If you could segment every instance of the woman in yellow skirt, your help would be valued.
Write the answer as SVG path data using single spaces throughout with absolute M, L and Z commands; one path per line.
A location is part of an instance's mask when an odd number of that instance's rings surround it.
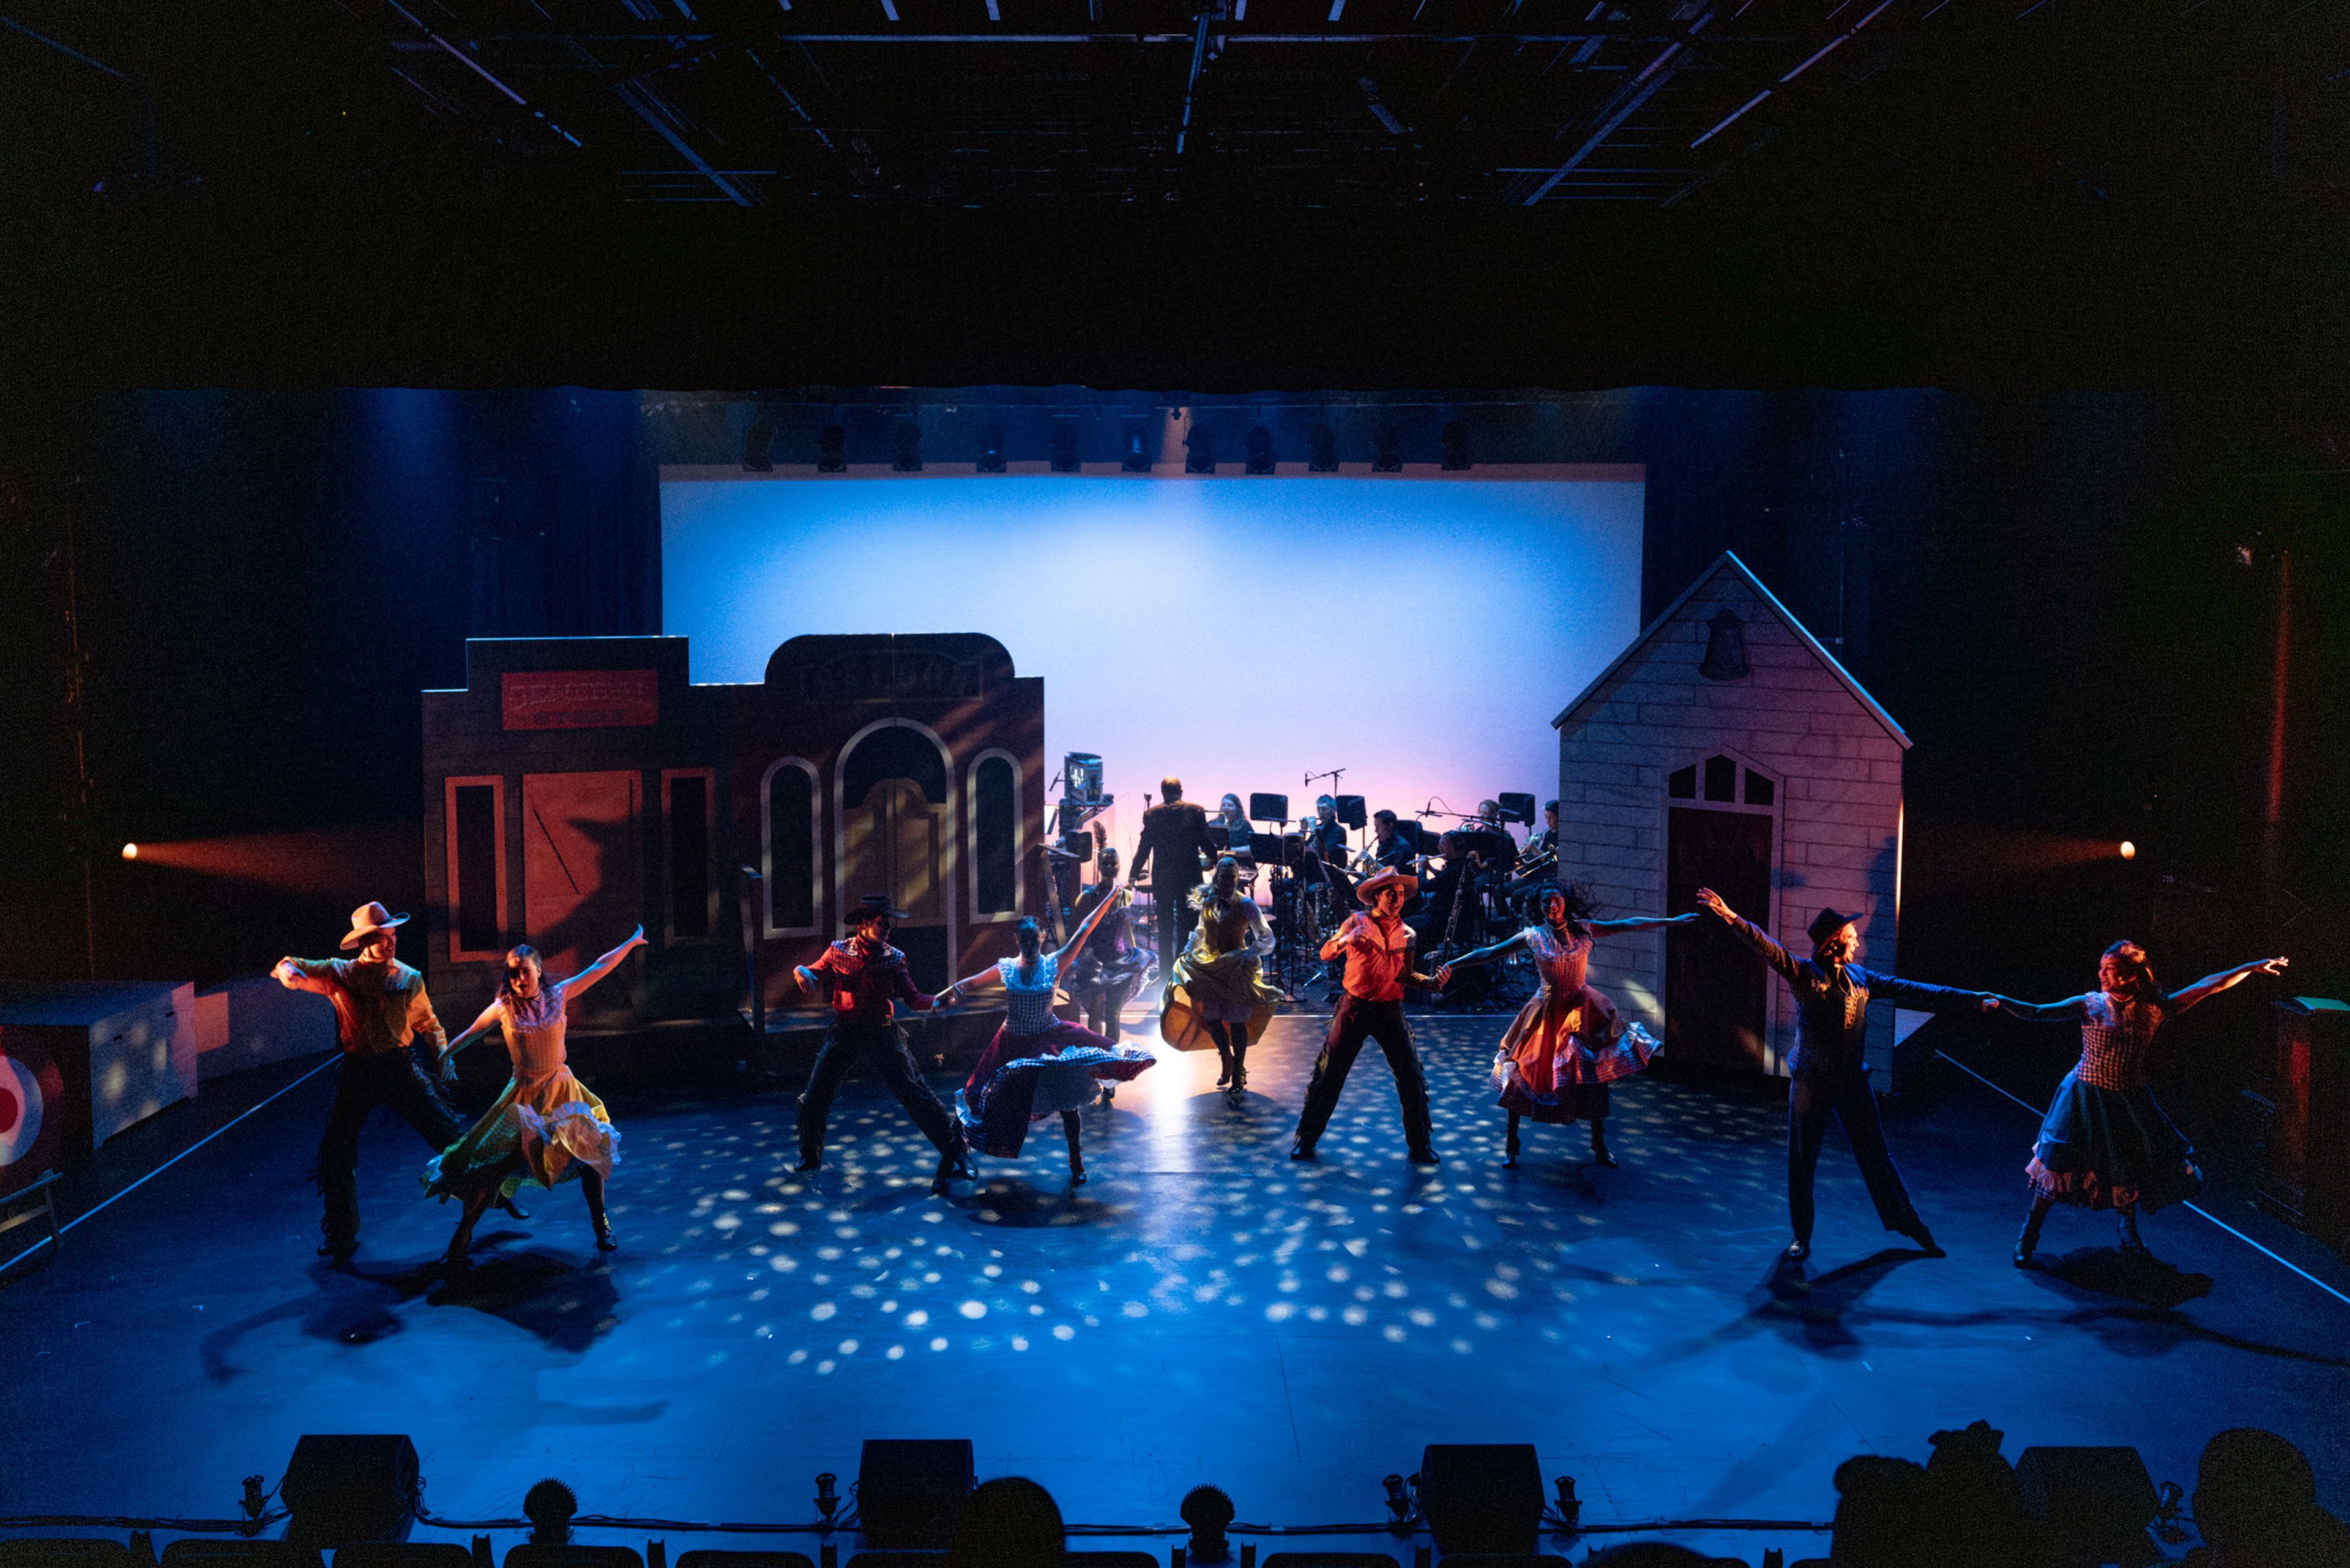
M 576 1177 L 580 1182 L 600 1251 L 617 1247 L 604 1205 L 604 1184 L 617 1158 L 618 1136 L 602 1102 L 569 1072 L 566 1045 L 567 1003 L 608 974 L 645 940 L 640 927 L 629 940 L 570 979 L 550 984 L 544 977 L 538 953 L 526 944 L 510 949 L 499 993 L 469 1028 L 449 1044 L 442 1057 L 444 1077 L 456 1053 L 495 1028 L 502 1029 L 512 1064 L 511 1082 L 492 1106 L 459 1140 L 427 1164 L 424 1179 L 428 1194 L 462 1199 L 464 1210 L 445 1259 L 451 1271 L 464 1269 L 473 1231 L 483 1211 L 526 1182 L 548 1189 Z

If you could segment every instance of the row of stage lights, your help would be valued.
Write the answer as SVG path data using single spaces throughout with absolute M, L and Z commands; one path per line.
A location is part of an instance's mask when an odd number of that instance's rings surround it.
M 775 462 L 776 425 L 764 416 L 754 419 L 743 438 L 741 465 L 747 472 L 772 472 Z M 1216 438 L 1209 424 L 1194 421 L 1184 438 L 1184 469 L 1187 473 L 1212 474 L 1216 468 Z M 924 466 L 922 430 L 917 421 L 904 419 L 893 427 L 893 471 L 918 473 Z M 1078 472 L 1082 465 L 1077 421 L 1058 419 L 1053 423 L 1050 467 L 1053 472 Z M 1152 469 L 1145 421 L 1128 420 L 1120 435 L 1119 463 L 1125 472 L 1148 472 Z M 1316 423 L 1308 431 L 1307 472 L 1332 474 L 1339 470 L 1336 433 L 1328 424 Z M 847 472 L 846 430 L 829 423 L 816 431 L 815 465 L 818 472 Z M 1373 432 L 1372 472 L 1400 472 L 1404 465 L 1402 432 L 1391 424 L 1381 424 Z M 980 430 L 975 465 L 980 472 L 1005 472 L 1008 466 L 1007 444 L 1003 426 L 991 422 Z M 1245 473 L 1268 476 L 1275 472 L 1273 435 L 1267 427 L 1257 423 L 1245 431 Z M 1447 472 L 1471 469 L 1467 423 L 1455 420 L 1442 427 L 1440 468 Z

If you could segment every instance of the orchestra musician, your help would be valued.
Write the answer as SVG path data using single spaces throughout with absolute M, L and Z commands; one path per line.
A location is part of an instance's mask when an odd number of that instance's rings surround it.
M 1181 780 L 1170 776 L 1162 781 L 1163 803 L 1146 811 L 1128 880 L 1129 886 L 1139 884 L 1148 870 L 1158 918 L 1158 953 L 1163 988 L 1172 988 L 1172 963 L 1188 940 L 1198 916 L 1190 895 L 1201 885 L 1207 865 L 1212 860 L 1207 815 L 1199 805 L 1182 800 Z
M 1223 850 L 1248 866 L 1253 860 L 1251 842 L 1252 826 L 1238 795 L 1228 793 L 1222 797 L 1218 815 L 1210 820 L 1210 827 L 1221 830 L 1224 836 Z
M 1544 828 L 1531 838 L 1523 852 L 1524 857 L 1529 858 L 1546 852 L 1555 854 L 1557 848 L 1559 801 L 1553 799 L 1544 805 Z
M 1373 815 L 1374 842 L 1364 851 L 1373 870 L 1397 870 L 1409 872 L 1413 869 L 1417 857 L 1413 846 L 1399 833 L 1397 815 L 1392 811 L 1382 809 Z

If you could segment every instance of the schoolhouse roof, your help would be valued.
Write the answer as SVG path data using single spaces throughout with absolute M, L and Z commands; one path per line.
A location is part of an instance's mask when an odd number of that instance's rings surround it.
M 1593 701 L 1622 666 L 1676 618 L 1685 606 L 1725 573 L 1735 573 L 1825 670 L 1832 673 L 1857 702 L 1905 750 L 1913 742 L 1887 711 L 1845 668 L 1815 637 L 1733 552 L 1725 551 L 1709 569 L 1700 574 L 1681 594 L 1629 642 L 1624 649 L 1552 721 L 1554 729 L 1564 727 L 1583 707 Z

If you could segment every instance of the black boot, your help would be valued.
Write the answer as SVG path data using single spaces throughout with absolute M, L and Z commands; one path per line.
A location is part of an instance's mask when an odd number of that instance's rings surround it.
M 1217 1045 L 1220 1065 L 1220 1075 L 1214 1086 L 1221 1089 L 1229 1087 L 1232 1082 L 1234 1067 L 1232 1054 L 1228 1046 L 1221 1043 Z
M 1072 1187 L 1084 1184 L 1087 1179 L 1082 1158 L 1080 1143 L 1080 1119 L 1077 1113 L 1065 1110 L 1062 1114 Z
M 2147 1259 L 2152 1256 L 2150 1250 L 2140 1237 L 2137 1223 L 2137 1216 L 2134 1207 L 2116 1210 L 2120 1251 L 2126 1258 Z
M 1505 1167 L 1515 1167 L 1521 1152 L 1520 1124 L 1519 1113 L 1513 1111 L 1509 1113 L 1505 1136 Z
M 1608 1168 L 1616 1168 L 1618 1163 L 1609 1151 L 1605 1135 L 1605 1125 L 1603 1120 L 1594 1120 L 1590 1125 L 1590 1145 L 1594 1161 L 1597 1165 Z
M 2050 1206 L 2044 1200 L 2035 1201 L 2019 1235 L 2013 1255 L 2014 1266 L 2020 1269 L 2033 1267 L 2036 1250 Z

